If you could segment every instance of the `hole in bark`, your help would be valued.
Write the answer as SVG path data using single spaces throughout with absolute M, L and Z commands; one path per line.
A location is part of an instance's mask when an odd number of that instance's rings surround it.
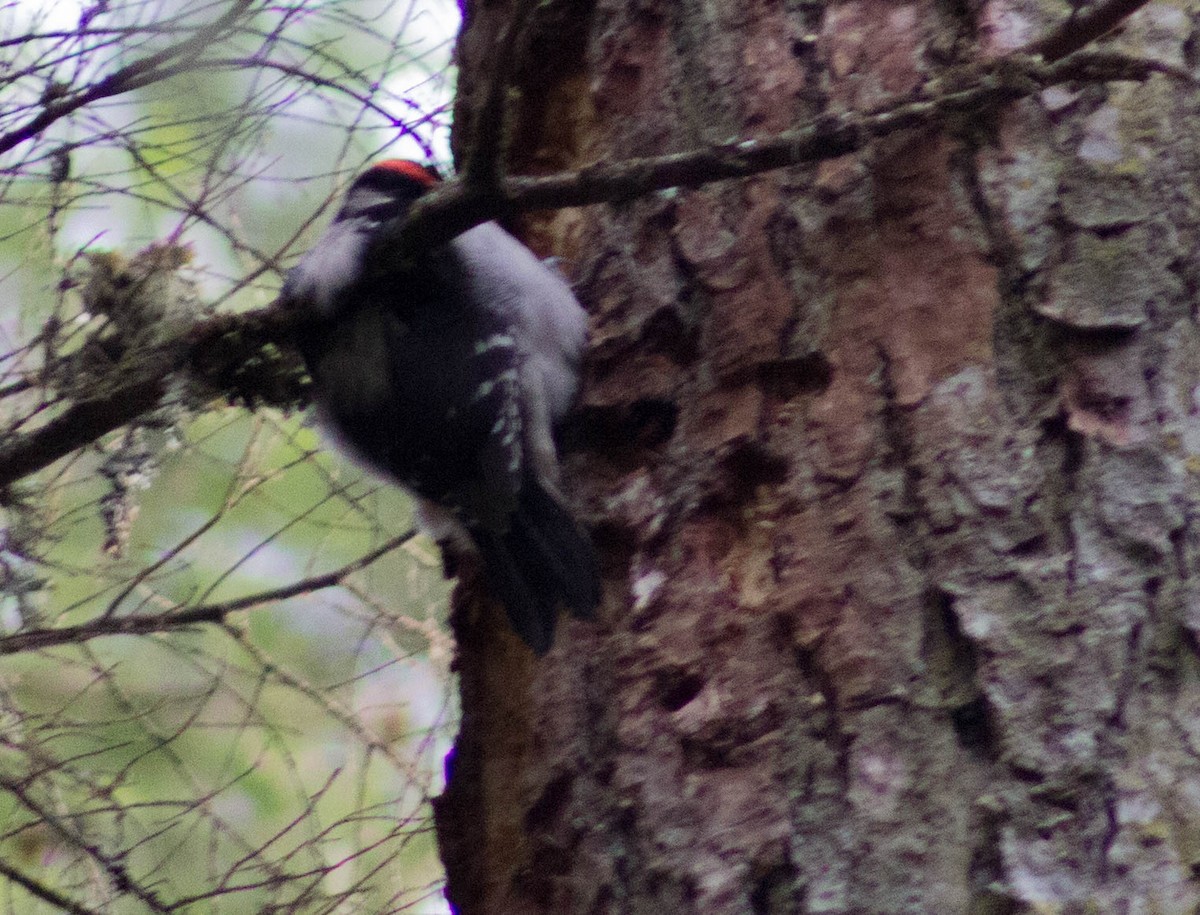
M 694 361 L 697 355 L 696 334 L 685 322 L 683 318 L 677 310 L 663 307 L 655 311 L 643 325 L 641 337 L 650 352 L 661 353 L 681 365 L 685 365 Z
M 1066 415 L 1061 413 L 1043 421 L 1041 426 L 1044 437 L 1048 440 L 1062 439 L 1062 452 L 1061 471 L 1069 485 L 1072 479 L 1082 466 L 1085 457 L 1083 436 L 1069 428 Z
M 1085 457 L 1083 436 L 1068 429 L 1065 437 L 1063 459 L 1063 474 L 1069 478 L 1073 478 L 1082 467 Z
M 1046 545 L 1046 538 L 1045 534 L 1039 532 L 1032 535 L 1026 539 L 1015 544 L 1009 551 L 1011 555 L 1019 557 L 1025 557 L 1037 555 L 1043 551 Z
M 674 402 L 657 399 L 640 399 L 629 404 L 586 408 L 569 417 L 560 431 L 560 444 L 564 452 L 585 449 L 597 451 L 611 459 L 620 454 L 635 455 L 642 450 L 658 448 L 669 440 L 675 431 L 679 409 Z
M 1080 327 L 1074 324 L 1058 322 L 1058 328 L 1063 338 L 1079 353 L 1099 355 L 1111 351 L 1116 348 L 1128 345 L 1131 339 L 1137 332 L 1137 327 L 1115 326 L 1093 327 Z
M 1118 238 L 1124 235 L 1141 222 L 1118 222 L 1110 225 L 1093 226 L 1087 230 L 1096 237 L 1103 240 Z
M 779 863 L 756 879 L 750 895 L 750 902 L 754 915 L 779 915 L 799 911 L 795 890 L 796 871 L 786 863 Z
M 570 790 L 570 779 L 564 774 L 552 780 L 543 790 L 534 803 L 528 810 L 525 817 L 526 830 L 531 833 L 538 828 L 553 821 L 561 812 L 569 798 Z
M 641 447 L 654 448 L 669 440 L 675 429 L 678 416 L 678 406 L 671 401 L 646 399 L 634 402 L 629 408 L 628 425 L 631 440 Z
M 697 696 L 704 686 L 704 680 L 697 675 L 681 670 L 664 671 L 659 678 L 659 701 L 663 708 L 671 712 L 677 711 L 689 703 Z
M 990 755 L 995 743 L 995 737 L 985 699 L 980 695 L 969 702 L 951 711 L 951 722 L 960 745 L 965 749 L 984 752 Z
M 1010 762 L 1010 772 L 1018 781 L 1041 787 L 1045 782 L 1045 775 L 1041 772 L 1018 760 Z
M 777 486 L 786 481 L 789 468 L 787 458 L 773 453 L 756 442 L 746 442 L 735 447 L 721 461 L 721 485 L 707 500 L 708 506 L 719 510 L 739 506 L 752 499 L 758 486 Z
M 786 458 L 774 453 L 757 442 L 743 442 L 733 446 L 719 461 L 719 473 L 715 478 L 715 485 L 701 499 L 701 509 L 724 519 L 734 525 L 739 524 L 740 507 L 754 499 L 757 487 L 764 485 L 778 485 L 786 481 L 790 467 Z
M 787 479 L 789 464 L 786 459 L 771 452 L 758 443 L 750 442 L 735 448 L 722 462 L 725 472 L 731 483 L 730 488 L 737 494 L 747 498 L 758 485 L 779 485 Z
M 953 729 L 959 743 L 963 748 L 992 758 L 996 757 L 996 738 L 989 708 L 978 679 L 978 652 L 974 643 L 963 631 L 950 594 L 935 589 L 928 595 L 922 651 L 930 678 L 944 696 Z
M 819 394 L 827 390 L 833 379 L 833 366 L 822 352 L 814 352 L 803 356 L 764 363 L 759 368 L 760 379 L 767 393 L 781 400 L 789 400 L 804 393 Z

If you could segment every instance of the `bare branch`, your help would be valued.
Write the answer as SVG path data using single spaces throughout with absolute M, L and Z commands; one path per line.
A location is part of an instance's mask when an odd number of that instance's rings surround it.
M 45 823 L 65 841 L 91 858 L 107 875 L 113 887 L 122 892 L 134 895 L 151 911 L 165 913 L 170 911 L 170 907 L 162 902 L 153 891 L 134 880 L 128 868 L 118 855 L 109 855 L 99 846 L 88 841 L 78 830 L 71 818 L 61 816 L 39 801 L 26 789 L 25 784 L 0 775 L 0 787 L 15 796 L 23 806 Z
M 118 617 L 106 616 L 79 625 L 50 629 L 31 629 L 0 638 L 0 655 L 12 654 L 67 644 L 79 644 L 99 637 L 119 635 L 142 635 L 180 630 L 203 623 L 220 623 L 233 613 L 339 585 L 346 577 L 363 569 L 415 537 L 415 530 L 410 530 L 391 539 L 375 549 L 331 572 L 307 578 L 282 587 L 260 592 L 230 601 L 199 606 L 173 613 L 141 613 Z
M 0 489 L 49 465 L 60 458 L 135 419 L 155 406 L 167 392 L 169 378 L 184 365 L 189 365 L 196 377 L 216 380 L 237 371 L 240 361 L 251 357 L 269 343 L 287 338 L 291 322 L 289 317 L 277 309 L 267 308 L 238 315 L 218 315 L 198 323 L 183 341 L 171 341 L 143 355 L 133 376 L 94 398 L 76 403 L 59 416 L 33 431 L 0 444 Z
M 0 154 L 38 135 L 55 122 L 96 101 L 122 94 L 162 80 L 185 70 L 187 63 L 236 25 L 238 20 L 252 4 L 254 0 L 236 0 L 227 12 L 209 25 L 201 28 L 188 38 L 174 45 L 134 61 L 84 89 L 73 94 L 51 99 L 45 103 L 41 111 L 24 124 L 0 137 Z
M 355 91 L 346 80 L 325 77 L 299 66 L 263 57 L 244 57 L 239 58 L 207 58 L 194 64 L 193 70 L 215 69 L 220 70 L 274 70 L 301 80 L 308 84 L 345 95 L 357 102 L 365 110 L 372 111 L 387 121 L 404 135 L 409 137 L 422 146 L 427 155 L 433 155 L 428 143 L 416 130 L 441 114 L 437 110 L 421 114 L 410 123 L 398 119 L 374 100 L 367 91 Z
M 800 128 L 768 137 L 726 143 L 660 156 L 635 159 L 537 178 L 508 178 L 494 188 L 454 180 L 417 204 L 410 219 L 381 234 L 374 261 L 382 273 L 418 252 L 443 243 L 478 224 L 520 212 L 627 200 L 657 191 L 749 176 L 774 169 L 832 159 L 863 149 L 871 141 L 900 131 L 932 125 L 953 117 L 975 115 L 1034 94 L 1051 85 L 1074 81 L 1143 80 L 1156 73 L 1187 77 L 1166 64 L 1117 55 L 1077 53 L 1051 65 L 1017 54 L 981 66 L 954 71 L 931 84 L 922 98 L 898 103 L 871 113 L 823 116 Z M 34 432 L 0 446 L 0 488 L 42 468 L 152 408 L 165 393 L 168 373 L 187 363 L 200 377 L 219 382 L 265 344 L 288 339 L 294 327 L 294 317 L 270 307 L 241 315 L 221 315 L 199 323 L 189 335 L 181 358 L 177 344 L 170 344 L 146 360 L 139 375 L 103 397 L 79 403 Z
M 0 859 L 0 874 L 23 888 L 32 895 L 46 902 L 71 915 L 99 915 L 99 910 L 91 909 L 80 904 L 60 893 L 56 890 L 18 870 Z
M 1163 63 L 1106 54 L 1077 54 L 1051 65 L 1023 55 L 1012 55 L 975 67 L 953 71 L 927 87 L 923 97 L 898 103 L 867 114 L 847 113 L 820 117 L 805 126 L 770 137 L 730 142 L 682 152 L 592 166 L 579 171 L 535 178 L 509 178 L 495 188 L 455 181 L 417 203 L 408 222 L 387 233 L 377 245 L 383 271 L 414 252 L 438 245 L 480 223 L 526 211 L 620 201 L 671 188 L 699 186 L 713 181 L 740 178 L 779 168 L 832 159 L 863 149 L 870 141 L 901 131 L 930 125 L 955 116 L 977 114 L 1037 93 L 1048 86 L 1074 81 L 1142 80 L 1154 73 L 1176 73 Z
M 1041 55 L 1049 64 L 1081 49 L 1115 29 L 1120 23 L 1146 4 L 1149 0 L 1108 0 L 1099 3 L 1078 14 L 1074 12 L 1064 21 L 1024 48 L 1023 52 L 1032 55 Z

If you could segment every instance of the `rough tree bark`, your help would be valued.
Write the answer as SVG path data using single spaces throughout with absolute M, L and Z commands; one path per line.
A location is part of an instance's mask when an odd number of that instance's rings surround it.
M 565 256 L 593 322 L 585 402 L 568 442 L 569 485 L 590 517 L 605 560 L 607 595 L 598 624 L 565 624 L 552 654 L 534 663 L 490 610 L 459 608 L 464 725 L 438 824 L 452 900 L 461 913 L 1193 912 L 1200 903 L 1200 526 L 1195 475 L 1200 469 L 1200 342 L 1194 314 L 1200 282 L 1200 98 L 1192 87 L 1158 78 L 1139 84 L 1068 86 L 960 123 L 888 137 L 862 155 L 526 222 L 534 244 Z M 1025 0 L 667 3 L 626 0 L 563 0 L 543 6 L 513 68 L 512 171 L 528 175 L 780 131 L 826 111 L 865 110 L 906 96 L 949 64 L 991 57 L 1023 45 L 1071 10 Z M 1164 2 L 1126 21 L 1114 47 L 1193 68 L 1200 15 Z M 467 2 L 458 141 L 464 144 L 510 4 Z

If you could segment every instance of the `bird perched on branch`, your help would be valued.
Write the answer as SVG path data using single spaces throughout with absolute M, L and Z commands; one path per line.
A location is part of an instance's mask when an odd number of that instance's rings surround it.
M 414 202 L 440 180 L 431 168 L 406 160 L 387 160 L 373 166 L 354 181 L 328 230 L 290 273 L 283 289 L 284 304 L 303 316 L 298 342 L 312 377 L 318 411 L 343 448 L 374 470 L 416 494 L 422 523 L 445 548 L 478 552 L 488 588 L 504 605 L 515 632 L 540 655 L 551 646 L 559 608 L 589 619 L 600 599 L 597 561 L 590 540 L 566 507 L 561 491 L 553 429 L 572 405 L 579 383 L 579 365 L 586 338 L 586 314 L 561 276 L 494 222 L 480 225 L 405 265 L 379 264 L 378 240 L 405 218 Z

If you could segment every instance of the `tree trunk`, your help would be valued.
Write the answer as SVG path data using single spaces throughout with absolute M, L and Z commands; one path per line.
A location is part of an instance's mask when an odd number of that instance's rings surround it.
M 858 156 L 529 221 L 526 238 L 565 257 L 593 327 L 584 403 L 567 439 L 568 487 L 591 522 L 606 565 L 606 597 L 598 624 L 566 623 L 549 657 L 534 662 L 491 610 L 459 613 L 464 725 L 438 824 L 452 900 L 461 913 L 823 913 L 1194 912 L 1200 903 L 1200 609 L 1195 584 L 1200 537 L 1194 476 L 1200 466 L 1200 340 L 1193 314 L 1200 281 L 1200 101 L 1194 88 L 1158 76 L 1146 82 L 1068 86 L 956 123 L 889 136 Z M 513 68 L 512 171 L 536 173 L 771 134 L 829 111 L 865 111 L 907 97 L 949 64 L 1004 54 L 1051 25 L 1043 6 L 1023 0 L 979 4 L 562 1 L 542 8 Z M 512 7 L 471 2 L 462 39 L 458 145 L 464 148 L 489 76 L 488 54 Z M 1128 19 L 1115 48 L 1180 65 L 1193 66 L 1195 17 L 1163 4 Z

